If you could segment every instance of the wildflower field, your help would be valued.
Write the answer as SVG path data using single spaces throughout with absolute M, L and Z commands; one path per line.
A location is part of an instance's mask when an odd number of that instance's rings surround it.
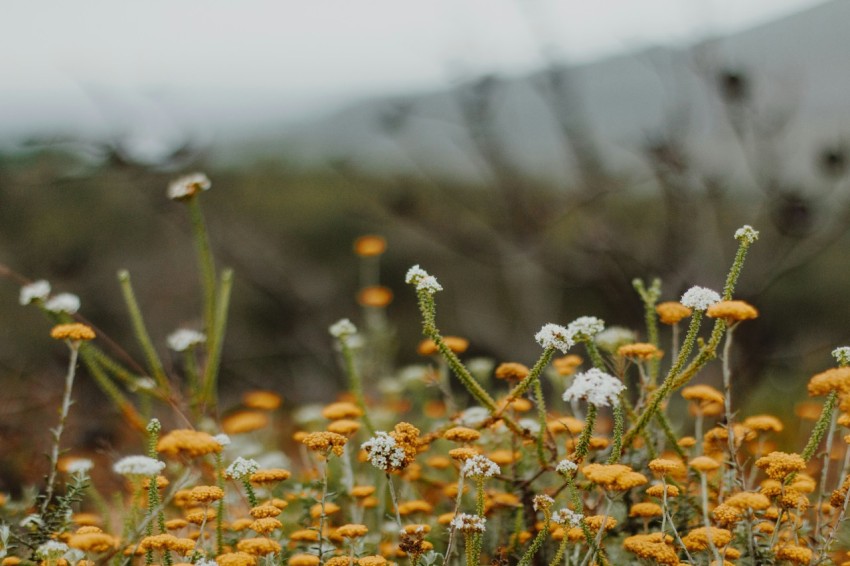
M 201 204 L 211 180 L 197 173 L 173 181 L 166 195 L 186 210 L 196 247 L 202 325 L 173 331 L 167 345 L 180 363 L 168 367 L 150 334 L 129 272 L 120 271 L 118 281 L 143 361 L 136 363 L 86 315 L 76 295 L 54 292 L 49 282 L 20 277 L 20 304 L 45 317 L 44 338 L 66 344 L 67 372 L 57 419 L 30 433 L 52 437 L 44 473 L 14 495 L 0 495 L 0 554 L 3 566 L 92 564 L 359 566 L 504 565 L 850 564 L 845 522 L 850 490 L 850 358 L 850 347 L 834 344 L 834 363 L 808 379 L 810 421 L 791 415 L 745 414 L 732 396 L 734 339 L 760 311 L 735 295 L 748 254 L 760 254 L 757 230 L 747 224 L 726 237 L 737 241 L 737 251 L 727 262 L 724 288 L 714 290 L 695 284 L 680 297 L 668 296 L 660 280 L 633 280 L 634 300 L 644 310 L 644 327 L 627 329 L 589 314 L 570 321 L 540 320 L 540 331 L 526 339 L 540 345 L 537 359 L 487 360 L 467 357 L 469 340 L 440 330 L 441 298 L 453 292 L 439 282 L 440 265 L 411 265 L 404 280 L 419 309 L 406 315 L 407 324 L 422 328 L 422 341 L 415 346 L 425 363 L 396 368 L 386 314 L 393 292 L 376 283 L 387 241 L 373 234 L 360 237 L 353 245 L 367 284 L 358 292 L 362 320 L 339 319 L 327 331 L 348 389 L 319 409 L 292 407 L 275 391 L 244 390 L 238 406 L 226 406 L 219 398 L 219 368 L 225 346 L 234 272 L 219 265 L 208 236 Z M 97 383 L 105 403 L 111 403 L 137 433 L 126 452 L 88 457 L 63 438 L 79 372 Z M 806 442 L 782 446 L 780 432 L 799 428 Z M 704 369 L 718 366 L 723 383 L 705 384 Z M 396 388 L 378 388 L 372 376 L 389 376 Z M 292 414 L 296 429 L 281 426 L 279 414 Z

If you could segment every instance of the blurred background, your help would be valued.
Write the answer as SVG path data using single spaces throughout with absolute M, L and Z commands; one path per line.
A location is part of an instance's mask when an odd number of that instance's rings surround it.
M 732 232 L 745 223 L 761 230 L 736 294 L 759 307 L 763 316 L 736 332 L 736 394 L 753 410 L 791 410 L 810 375 L 831 364 L 830 350 L 848 342 L 850 189 L 850 61 L 846 29 L 850 7 L 846 0 L 607 0 L 591 3 L 548 0 L 437 0 L 418 2 L 154 0 L 137 5 L 109 2 L 5 2 L 0 36 L 0 264 L 27 279 L 49 279 L 56 290 L 80 295 L 83 315 L 140 360 L 115 274 L 129 268 L 154 341 L 166 357 L 165 337 L 179 326 L 200 326 L 200 295 L 186 209 L 165 197 L 167 182 L 183 173 L 205 171 L 214 185 L 201 197 L 219 266 L 233 266 L 236 276 L 221 381 L 226 400 L 251 387 L 284 392 L 289 406 L 328 399 L 345 383 L 326 328 L 340 317 L 364 320 L 355 297 L 364 280 L 351 243 L 361 234 L 380 234 L 389 244 L 380 261 L 380 281 L 396 295 L 386 311 L 399 364 L 414 362 L 421 328 L 412 291 L 402 284 L 406 269 L 418 262 L 442 282 L 438 314 L 442 331 L 471 339 L 469 355 L 530 363 L 540 350 L 531 338 L 544 322 L 564 323 L 586 314 L 639 331 L 643 312 L 630 283 L 634 277 L 663 279 L 663 300 L 674 300 L 692 284 L 720 289 L 736 246 Z M 67 352 L 48 338 L 48 325 L 35 309 L 18 305 L 19 279 L 10 276 L 0 284 L 0 452 L 34 450 L 31 423 L 54 420 Z M 120 435 L 120 421 L 83 370 L 76 387 L 70 444 L 98 447 Z

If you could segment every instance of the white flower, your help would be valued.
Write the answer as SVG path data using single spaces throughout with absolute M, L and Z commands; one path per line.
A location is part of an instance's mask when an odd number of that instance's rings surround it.
M 213 438 L 217 443 L 223 447 L 225 447 L 231 444 L 231 439 L 227 434 L 221 433 L 213 436 Z
M 537 420 L 530 418 L 524 418 L 519 420 L 517 424 L 522 428 L 526 430 L 533 435 L 539 434 L 540 430 L 540 424 Z
M 343 338 L 357 333 L 357 328 L 349 319 L 343 318 L 333 324 L 329 328 L 329 333 L 336 338 Z
M 619 402 L 619 394 L 625 389 L 625 385 L 618 379 L 596 368 L 592 368 L 588 371 L 576 374 L 571 386 L 564 392 L 563 399 L 568 402 L 575 399 L 585 399 L 596 407 L 615 405 Z
M 66 472 L 70 474 L 85 474 L 91 470 L 95 466 L 91 459 L 83 458 L 78 458 L 73 460 L 66 465 Z
M 632 330 L 619 326 L 611 326 L 595 336 L 594 341 L 598 347 L 608 352 L 614 353 L 622 345 L 632 343 L 636 341 L 636 335 Z
M 79 297 L 73 294 L 67 293 L 61 293 L 50 298 L 44 305 L 47 310 L 55 313 L 64 312 L 69 314 L 73 314 L 77 312 L 81 305 Z
M 577 464 L 567 459 L 562 459 L 556 466 L 555 471 L 563 475 L 566 475 L 576 470 L 577 470 Z
M 749 225 L 744 225 L 736 231 L 734 235 L 735 239 L 747 244 L 751 244 L 757 240 L 759 236 L 759 232 Z
M 120 475 L 131 476 L 153 476 L 159 474 L 165 467 L 165 463 L 149 457 L 140 455 L 133 455 L 124 457 L 113 465 L 113 470 Z
M 477 455 L 466 460 L 461 469 L 461 474 L 465 477 L 474 477 L 489 478 L 501 473 L 501 469 L 495 462 L 482 455 Z
M 573 511 L 567 508 L 564 508 L 552 514 L 551 520 L 556 523 L 564 526 L 568 525 L 572 527 L 579 527 L 584 516 L 581 514 Z
M 590 338 L 604 330 L 604 321 L 596 317 L 590 316 L 583 316 L 571 322 L 567 327 L 571 337 L 574 340 Z
M 19 301 L 21 305 L 27 305 L 36 300 L 40 300 L 43 301 L 47 299 L 50 293 L 51 289 L 50 283 L 45 280 L 39 280 L 22 287 L 20 291 Z
M 535 339 L 542 348 L 554 348 L 559 350 L 563 353 L 567 353 L 572 345 L 572 333 L 566 328 L 560 325 L 549 323 L 543 326 L 539 332 L 535 335 Z
M 378 431 L 375 436 L 361 445 L 362 449 L 366 450 L 370 463 L 375 467 L 384 471 L 390 471 L 400 469 L 404 466 L 406 456 L 405 452 L 402 448 L 398 447 L 395 438 L 383 431 Z
M 245 459 L 241 457 L 237 457 L 235 461 L 225 470 L 225 475 L 227 478 L 240 480 L 256 472 L 260 467 L 256 461 L 252 459 Z
M 156 382 L 152 378 L 148 377 L 139 377 L 130 385 L 130 389 L 134 391 L 142 390 L 145 391 L 153 391 L 157 386 Z
M 170 334 L 167 338 L 168 347 L 177 352 L 183 352 L 196 345 L 206 341 L 206 336 L 202 333 L 198 331 L 190 329 L 178 329 Z
M 434 294 L 435 292 L 442 291 L 443 287 L 439 283 L 435 277 L 431 275 L 426 275 L 428 276 L 420 277 L 416 285 L 416 291 L 424 291 L 430 294 Z
M 24 528 L 32 526 L 40 527 L 44 525 L 44 522 L 38 514 L 29 514 L 22 519 L 19 523 L 19 526 Z
M 836 348 L 832 351 L 832 355 L 841 366 L 850 365 L 850 347 L 846 346 Z
M 70 549 L 67 544 L 54 540 L 50 540 L 39 546 L 36 550 L 36 555 L 41 558 L 48 561 L 58 559 Z
M 405 284 L 418 284 L 421 279 L 430 275 L 417 264 L 411 267 L 407 272 L 405 278 Z
M 554 499 L 546 494 L 538 494 L 533 499 L 533 507 L 535 511 L 543 509 L 549 509 L 554 503 Z
M 465 533 L 483 533 L 486 529 L 486 518 L 478 515 L 473 515 L 464 513 L 460 513 L 454 517 L 450 523 L 451 527 L 459 530 Z
M 486 421 L 490 416 L 490 411 L 484 407 L 476 406 L 468 408 L 461 413 L 457 419 L 458 423 L 465 426 L 474 428 Z
M 181 200 L 192 196 L 196 194 L 200 191 L 204 191 L 209 190 L 211 186 L 211 182 L 205 174 L 201 173 L 195 173 L 178 178 L 171 182 L 168 187 L 167 194 L 168 198 L 175 200 Z
M 684 293 L 680 301 L 685 306 L 691 308 L 697 311 L 704 311 L 714 304 L 721 300 L 721 296 L 716 292 L 710 289 L 704 287 L 694 286 Z

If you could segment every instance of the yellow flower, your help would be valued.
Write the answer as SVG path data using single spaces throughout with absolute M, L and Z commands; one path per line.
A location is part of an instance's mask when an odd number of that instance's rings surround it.
M 379 555 L 374 555 L 360 558 L 358 562 L 359 566 L 385 566 L 388 564 L 387 560 L 383 557 Z
M 730 496 L 725 499 L 724 504 L 735 507 L 739 509 L 751 509 L 757 511 L 762 511 L 767 509 L 771 505 L 769 500 L 763 493 L 749 492 L 739 492 Z
M 285 469 L 279 468 L 274 468 L 270 469 L 262 469 L 257 471 L 250 475 L 250 483 L 261 485 L 266 484 L 271 484 L 287 480 L 291 476 L 291 472 Z
M 182 456 L 186 456 L 191 458 L 198 457 L 208 454 L 221 452 L 223 446 L 210 435 L 204 432 L 186 429 L 179 429 L 170 432 L 161 438 L 157 444 L 157 451 L 173 457 Z
M 424 500 L 413 500 L 398 504 L 398 511 L 400 515 L 404 516 L 416 513 L 423 513 L 427 514 L 433 512 L 433 506 Z
M 808 392 L 810 396 L 820 396 L 825 395 L 833 391 L 844 393 L 850 392 L 850 367 L 839 367 L 830 369 L 815 375 L 809 380 L 808 387 Z
M 454 427 L 448 430 L 443 434 L 443 438 L 450 441 L 464 443 L 473 442 L 479 439 L 481 435 L 478 431 L 466 427 L 458 426 L 459 427 Z
M 357 294 L 356 299 L 361 306 L 380 308 L 388 306 L 393 301 L 393 294 L 392 290 L 384 286 L 377 285 L 361 288 Z
M 57 340 L 84 341 L 93 340 L 96 336 L 95 332 L 88 326 L 80 323 L 70 323 L 66 324 L 60 324 L 53 327 L 51 331 L 51 337 Z
M 342 435 L 330 432 L 314 432 L 306 435 L 302 441 L 308 448 L 316 452 L 326 453 L 331 451 L 338 456 L 342 456 L 343 452 L 343 448 L 348 439 Z
M 364 536 L 368 533 L 368 529 L 365 525 L 359 524 L 346 524 L 339 527 L 336 532 L 341 538 L 360 538 Z
M 280 544 L 268 538 L 249 538 L 240 540 L 237 544 L 237 548 L 239 551 L 258 556 L 263 556 L 272 553 L 280 552 L 281 548 Z
M 755 415 L 745 418 L 743 422 L 742 421 L 743 426 L 751 430 L 761 432 L 771 431 L 774 432 L 781 432 L 784 427 L 782 422 L 777 418 L 771 415 Z
M 756 462 L 756 466 L 764 470 L 770 479 L 781 480 L 792 473 L 802 471 L 806 466 L 806 462 L 800 455 L 781 452 L 772 452 L 766 456 L 759 458 Z
M 709 548 L 709 539 L 713 543 L 715 547 L 721 547 L 726 545 L 732 540 L 732 534 L 729 530 L 713 527 L 700 527 L 689 532 L 682 540 L 686 549 L 694 552 L 703 551 Z
M 495 371 L 495 377 L 499 379 L 510 381 L 520 381 L 529 375 L 530 369 L 526 366 L 520 363 L 512 362 L 505 362 L 498 366 Z
M 278 394 L 272 391 L 262 390 L 255 390 L 244 393 L 242 397 L 242 403 L 246 408 L 262 410 L 273 411 L 279 408 L 282 402 L 282 397 Z
M 652 497 L 662 499 L 664 495 L 665 487 L 663 484 L 656 484 L 646 489 L 646 494 Z M 678 487 L 671 485 L 666 485 L 666 492 L 667 497 L 677 497 L 680 495 L 680 491 Z
M 290 557 L 287 564 L 290 566 L 318 566 L 320 563 L 318 556 L 307 554 L 297 554 Z
M 241 410 L 226 416 L 222 419 L 221 424 L 222 429 L 226 434 L 233 435 L 251 432 L 265 428 L 270 422 L 268 414 L 257 410 Z
M 376 490 L 375 486 L 367 485 L 353 486 L 350 493 L 352 497 L 358 498 L 362 498 L 367 497 L 373 494 Z
M 377 235 L 363 235 L 356 239 L 353 246 L 355 254 L 362 257 L 368 257 L 379 256 L 385 252 L 387 245 L 386 239 L 384 237 Z
M 672 325 L 676 324 L 683 319 L 688 317 L 692 314 L 692 310 L 678 302 L 672 301 L 659 303 L 656 307 L 656 312 L 658 315 L 660 320 L 663 324 Z
M 253 521 L 249 526 L 250 529 L 260 534 L 268 534 L 277 529 L 283 526 L 279 520 L 273 517 L 266 517 L 264 518 L 259 518 Z
M 443 339 L 444 344 L 455 354 L 459 354 L 463 353 L 468 349 L 469 341 L 465 338 L 454 336 L 444 336 Z M 439 351 L 435 342 L 429 338 L 419 343 L 417 349 L 418 355 L 427 356 L 435 355 Z
M 717 469 L 721 466 L 717 461 L 712 458 L 705 456 L 699 456 L 690 460 L 689 465 L 694 469 L 702 473 L 706 473 Z
M 701 384 L 683 388 L 681 392 L 682 397 L 691 401 L 722 403 L 724 402 L 724 397 L 721 392 L 710 386 Z
M 565 356 L 554 359 L 552 363 L 557 373 L 562 376 L 566 376 L 573 375 L 578 367 L 583 363 L 583 359 L 579 355 L 570 354 Z
M 193 500 L 202 503 L 209 503 L 224 498 L 224 491 L 220 488 L 216 486 L 197 486 L 191 489 L 190 494 Z
M 329 420 L 354 419 L 362 416 L 363 412 L 358 406 L 353 403 L 345 401 L 332 403 L 322 409 L 322 416 Z
M 215 560 L 218 566 L 255 566 L 257 561 L 255 557 L 244 552 L 233 552 L 231 553 L 227 553 L 216 556 Z
M 806 565 L 810 564 L 813 557 L 813 553 L 811 549 L 801 546 L 786 544 L 775 548 L 775 557 L 780 560 L 786 560 L 795 564 Z
M 660 359 L 663 355 L 663 352 L 658 349 L 655 345 L 648 343 L 633 343 L 620 346 L 617 350 L 617 355 L 628 358 L 640 360 Z
M 650 534 L 640 534 L 627 537 L 623 542 L 623 547 L 628 551 L 645 560 L 650 560 L 655 563 L 672 566 L 676 566 L 680 563 L 676 552 L 672 545 L 672 537 L 659 533 L 652 533 Z
M 629 513 L 629 517 L 636 517 L 649 518 L 663 515 L 663 511 L 661 507 L 655 503 L 649 502 L 640 502 L 631 506 Z
M 207 509 L 193 509 L 186 512 L 184 518 L 190 523 L 200 525 L 203 523 L 211 521 L 216 518 L 216 513 L 214 509 L 209 508 Z
M 649 462 L 648 466 L 653 473 L 658 476 L 662 476 L 674 473 L 679 473 L 685 469 L 681 461 L 661 458 L 657 458 Z
M 282 510 L 275 506 L 270 504 L 263 504 L 252 508 L 250 511 L 250 515 L 256 519 L 262 518 L 275 517 L 281 514 Z
M 743 301 L 737 300 L 719 301 L 711 306 L 706 310 L 706 315 L 711 318 L 717 318 L 724 319 L 729 325 L 740 321 L 754 319 L 758 317 L 758 311 L 751 305 Z
M 361 424 L 358 421 L 350 419 L 339 419 L 328 424 L 327 431 L 345 436 L 352 436 L 361 428 Z
M 582 472 L 591 482 L 599 485 L 605 489 L 611 491 L 626 491 L 634 487 L 646 484 L 648 480 L 644 475 L 634 471 L 628 466 L 617 464 L 602 464 L 595 463 L 586 465 L 582 468 Z
M 100 553 L 117 547 L 117 540 L 110 535 L 100 532 L 90 532 L 88 533 L 77 533 L 71 536 L 67 542 L 68 546 L 87 552 Z

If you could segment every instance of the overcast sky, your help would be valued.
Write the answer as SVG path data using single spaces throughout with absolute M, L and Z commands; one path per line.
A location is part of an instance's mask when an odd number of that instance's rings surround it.
M 0 120 L 7 135 L 23 135 L 37 130 L 86 128 L 91 132 L 137 127 L 141 115 L 147 128 L 193 126 L 212 121 L 220 125 L 251 124 L 268 111 L 275 120 L 298 120 L 352 99 L 375 94 L 438 88 L 482 71 L 522 73 L 540 64 L 542 51 L 573 61 L 584 61 L 653 44 L 683 43 L 739 29 L 817 4 L 822 0 L 366 0 L 82 0 L 72 1 L 4 0 L 0 22 Z

